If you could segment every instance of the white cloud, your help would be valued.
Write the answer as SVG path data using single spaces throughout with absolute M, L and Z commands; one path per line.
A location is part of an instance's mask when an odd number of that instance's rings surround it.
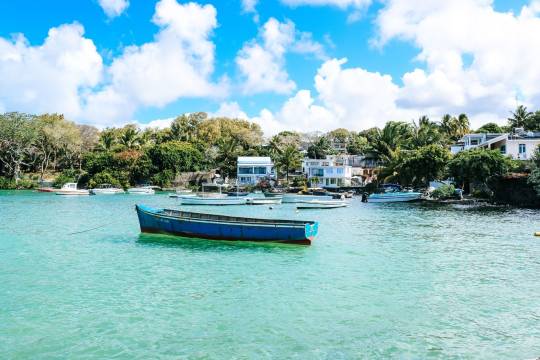
M 244 12 L 248 13 L 252 13 L 256 11 L 256 6 L 258 2 L 258 0 L 242 0 L 242 8 Z
M 361 8 L 370 5 L 371 0 L 280 0 L 285 4 L 291 6 L 300 6 L 304 5 L 313 6 L 335 6 L 344 9 L 348 7 L 352 7 Z
M 164 129 L 170 127 L 175 118 L 171 117 L 172 118 L 158 119 L 154 120 L 144 124 L 138 124 L 142 129 L 153 128 Z
M 99 5 L 101 6 L 106 15 L 110 18 L 116 17 L 120 15 L 126 10 L 129 5 L 129 1 L 127 0 L 98 0 Z
M 248 119 L 248 115 L 243 111 L 238 103 L 233 101 L 234 102 L 222 102 L 216 112 L 208 114 L 210 118 L 211 117 L 225 117 L 243 119 Z
M 137 108 L 150 106 L 161 107 L 183 97 L 222 97 L 226 91 L 226 83 L 214 84 L 210 79 L 214 69 L 214 44 L 208 39 L 217 24 L 215 7 L 208 5 L 202 6 L 195 3 L 180 4 L 175 0 L 162 0 L 157 3 L 153 22 L 161 28 L 153 42 L 126 48 L 121 56 L 115 58 L 108 70 L 110 81 L 101 91 L 88 95 L 85 112 L 86 120 L 93 123 L 106 122 L 129 122 Z
M 103 68 L 102 59 L 92 41 L 84 37 L 84 30 L 82 26 L 76 23 L 51 28 L 43 44 L 39 46 L 31 46 L 23 35 L 18 35 L 12 40 L 0 38 L 0 98 L 6 111 L 23 111 L 32 113 L 45 112 L 60 112 L 75 118 L 81 115 L 81 98 L 92 87 L 100 82 Z
M 417 59 L 426 65 L 426 69 L 417 69 L 403 75 L 404 86 L 400 91 L 399 105 L 408 108 L 426 108 L 441 112 L 466 112 L 472 115 L 491 113 L 494 118 L 503 119 L 510 109 L 515 106 L 515 97 L 527 104 L 536 104 L 540 98 L 540 70 L 536 60 L 540 55 L 540 20 L 537 16 L 540 6 L 535 0 L 517 14 L 495 11 L 491 0 L 454 0 L 450 2 L 414 0 L 389 0 L 377 19 L 379 34 L 375 43 L 381 47 L 393 39 L 412 42 L 420 49 Z M 463 59 L 472 59 L 470 64 Z
M 260 31 L 261 44 L 255 40 L 246 43 L 240 51 L 236 59 L 236 63 L 242 76 L 245 80 L 243 87 L 244 94 L 252 94 L 266 92 L 273 92 L 281 94 L 289 94 L 296 88 L 296 84 L 290 79 L 285 67 L 285 53 L 290 52 L 305 54 L 312 54 L 320 59 L 325 57 L 323 46 L 314 41 L 310 33 L 297 31 L 293 22 L 289 20 L 285 22 L 280 22 L 274 18 L 270 18 L 263 26 Z

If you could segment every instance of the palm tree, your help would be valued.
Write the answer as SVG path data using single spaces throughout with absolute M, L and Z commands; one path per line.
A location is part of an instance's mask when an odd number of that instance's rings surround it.
M 132 150 L 130 149 L 135 149 L 139 147 L 140 145 L 140 141 L 139 130 L 136 128 L 132 126 L 127 126 L 123 131 L 123 132 L 120 137 L 120 144 L 124 146 L 126 148 Z
M 301 165 L 302 156 L 299 150 L 293 145 L 289 145 L 283 149 L 283 150 L 279 155 L 276 160 L 276 164 L 278 168 L 285 172 L 286 176 L 286 181 L 289 182 L 289 172 L 297 168 Z
M 240 153 L 240 147 L 237 139 L 230 137 L 232 138 L 222 138 L 218 140 L 217 147 L 217 152 L 216 161 L 222 171 L 223 175 L 229 176 L 235 173 L 236 169 L 236 164 L 237 158 Z
M 397 150 L 406 145 L 411 138 L 413 132 L 410 124 L 402 122 L 389 121 L 382 130 L 376 129 L 371 135 L 371 146 L 369 150 L 377 156 L 382 162 L 389 162 L 394 157 Z
M 417 125 L 413 120 L 413 131 L 410 143 L 410 146 L 414 148 L 425 146 L 432 144 L 437 144 L 441 143 L 443 137 L 439 129 L 439 126 L 435 123 L 430 121 L 427 116 L 423 116 L 419 118 Z
M 102 150 L 106 151 L 110 151 L 116 142 L 116 136 L 113 130 L 111 129 L 105 129 L 105 130 L 101 132 L 99 140 L 99 145 Z
M 516 108 L 515 112 L 511 112 L 512 117 L 508 118 L 510 128 L 523 128 L 528 129 L 531 121 L 534 117 L 533 113 L 528 111 L 526 106 L 520 105 Z

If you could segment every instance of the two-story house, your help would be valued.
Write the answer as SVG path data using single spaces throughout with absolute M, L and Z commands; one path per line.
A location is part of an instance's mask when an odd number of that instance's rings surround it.
M 237 162 L 237 173 L 238 185 L 255 185 L 264 179 L 274 179 L 276 175 L 274 165 L 270 157 L 238 157 Z
M 325 159 L 305 159 L 302 164 L 302 169 L 312 187 L 330 187 L 351 186 L 352 172 L 352 167 L 343 160 L 338 157 L 329 156 Z

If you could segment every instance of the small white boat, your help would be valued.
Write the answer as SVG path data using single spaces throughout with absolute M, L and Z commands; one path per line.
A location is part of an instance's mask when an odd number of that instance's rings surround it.
M 226 196 L 220 197 L 210 196 L 212 197 L 204 196 L 181 196 L 181 205 L 216 205 L 220 206 L 225 205 L 242 205 L 246 204 L 246 198 L 242 197 L 230 197 Z
M 94 195 L 109 195 L 120 194 L 124 193 L 124 190 L 120 188 L 117 188 L 110 184 L 102 184 L 95 188 L 90 190 L 90 193 Z
M 332 196 L 324 195 L 311 195 L 289 194 L 284 194 L 282 195 L 283 201 L 282 199 L 283 203 L 299 203 L 307 201 L 316 200 L 333 200 Z
M 155 194 L 155 191 L 153 187 L 151 186 L 145 186 L 141 187 L 130 188 L 126 191 L 130 194 L 139 195 L 151 195 Z
M 304 201 L 300 203 L 297 205 L 297 209 L 327 209 L 340 208 L 349 206 L 350 205 L 346 202 L 341 200 L 313 200 L 309 201 Z
M 249 205 L 272 205 L 281 204 L 282 202 L 282 198 L 280 197 L 269 198 L 265 198 L 259 197 L 261 198 L 247 198 L 246 200 L 246 204 Z
M 90 195 L 90 191 L 83 189 L 78 189 L 77 187 L 77 183 L 67 183 L 62 186 L 62 188 L 57 191 L 56 190 L 56 195 Z
M 405 202 L 414 201 L 420 199 L 423 193 L 416 192 L 396 191 L 394 192 L 389 192 L 374 194 L 369 195 L 367 201 L 370 202 L 377 203 L 400 202 Z

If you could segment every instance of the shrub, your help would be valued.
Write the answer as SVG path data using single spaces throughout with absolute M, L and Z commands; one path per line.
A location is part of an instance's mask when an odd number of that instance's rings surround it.
M 54 179 L 53 185 L 55 187 L 60 187 L 67 183 L 73 182 L 77 182 L 78 176 L 79 178 L 79 173 L 77 170 L 73 169 L 67 169 L 63 171 Z
M 36 188 L 36 183 L 30 180 L 26 179 L 21 179 L 17 182 L 16 183 L 15 179 L 4 177 L 0 177 L 0 189 L 9 190 L 17 190 L 32 189 Z
M 123 187 L 120 181 L 115 177 L 106 171 L 95 174 L 88 183 L 89 188 L 94 188 L 102 184 L 110 184 L 116 187 Z
M 431 197 L 438 200 L 442 200 L 451 199 L 455 197 L 455 193 L 456 189 L 455 189 L 454 185 L 447 185 L 445 184 L 436 189 L 431 193 Z

